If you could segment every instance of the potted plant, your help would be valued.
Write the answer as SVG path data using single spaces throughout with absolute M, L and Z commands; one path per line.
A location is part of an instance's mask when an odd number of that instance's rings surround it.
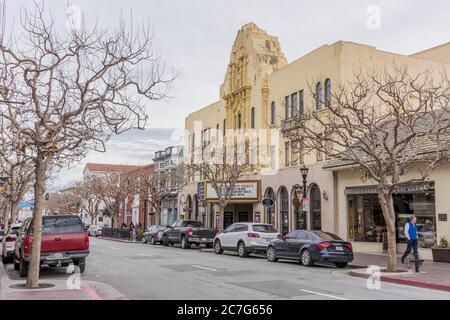
M 446 238 L 442 237 L 440 240 L 439 244 L 436 246 L 432 247 L 432 251 L 433 261 L 438 262 L 445 262 L 450 263 L 450 249 L 449 244 Z
M 144 232 L 143 228 L 142 227 L 138 227 L 138 229 L 136 231 L 136 241 L 142 241 L 143 236 Z

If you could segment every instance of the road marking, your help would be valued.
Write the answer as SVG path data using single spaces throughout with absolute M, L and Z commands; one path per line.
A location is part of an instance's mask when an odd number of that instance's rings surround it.
M 118 248 L 114 247 L 109 247 L 114 250 L 120 250 Z
M 140 254 L 143 256 L 145 256 L 153 258 L 155 256 L 147 254 L 143 253 Z
M 304 289 L 302 289 L 300 290 L 308 293 L 309 293 L 318 295 L 327 297 L 339 300 L 347 300 L 349 299 L 341 297 L 325 294 L 321 293 L 308 290 Z
M 196 265 L 192 265 L 193 267 L 202 269 L 212 271 L 219 271 L 216 269 L 207 267 Z

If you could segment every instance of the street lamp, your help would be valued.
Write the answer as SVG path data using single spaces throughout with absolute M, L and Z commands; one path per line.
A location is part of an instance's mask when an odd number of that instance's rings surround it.
M 303 179 L 303 189 L 302 208 L 302 213 L 304 221 L 306 221 L 306 214 L 305 207 L 303 204 L 303 203 L 307 197 L 307 178 L 309 171 L 309 170 L 304 164 L 300 169 L 301 174 Z M 306 230 L 306 227 L 305 228 Z

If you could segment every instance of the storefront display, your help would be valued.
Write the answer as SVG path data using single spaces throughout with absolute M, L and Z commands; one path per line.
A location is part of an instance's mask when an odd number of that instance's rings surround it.
M 417 228 L 420 246 L 428 248 L 432 246 L 436 243 L 436 221 L 435 198 L 434 183 L 430 182 L 420 184 L 402 185 L 397 190 L 393 196 L 395 215 L 396 213 L 396 231 L 397 240 L 400 244 L 406 242 L 406 238 L 404 232 L 404 226 L 410 216 L 417 216 Z M 371 242 L 382 242 L 383 233 L 386 232 L 386 225 L 376 191 L 376 187 L 356 187 L 346 189 L 348 205 L 349 237 L 352 241 Z

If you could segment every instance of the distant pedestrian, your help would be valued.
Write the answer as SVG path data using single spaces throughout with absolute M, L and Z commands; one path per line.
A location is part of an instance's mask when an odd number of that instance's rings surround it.
M 416 261 L 420 260 L 419 259 L 418 252 L 418 244 L 417 229 L 416 224 L 417 220 L 416 217 L 411 217 L 405 225 L 404 230 L 405 235 L 407 239 L 407 248 L 402 257 L 401 258 L 401 262 L 404 263 L 406 257 L 410 254 L 411 250 L 412 250 Z M 417 267 L 416 270 L 417 272 Z

